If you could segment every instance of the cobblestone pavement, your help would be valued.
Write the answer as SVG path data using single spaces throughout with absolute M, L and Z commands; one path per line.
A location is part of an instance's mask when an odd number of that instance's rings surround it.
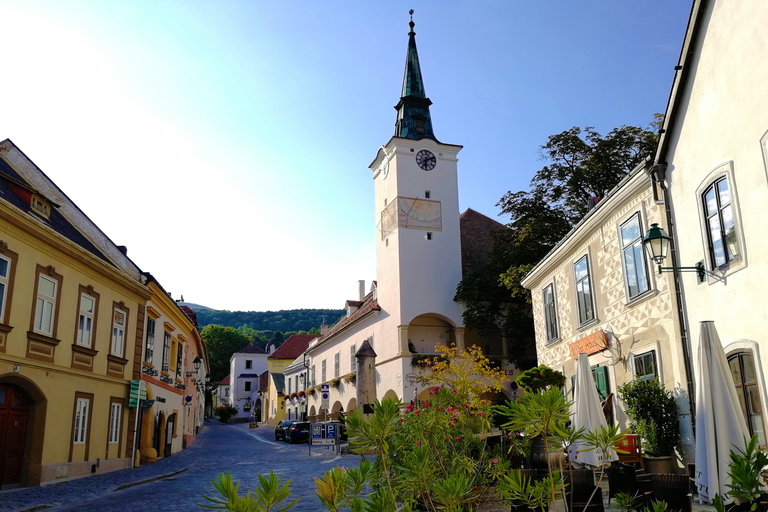
M 271 470 L 289 480 L 293 499 L 300 497 L 301 501 L 290 511 L 301 512 L 319 512 L 324 510 L 314 492 L 314 477 L 335 466 L 353 467 L 359 465 L 360 455 L 337 455 L 328 449 L 315 447 L 310 458 L 307 444 L 292 445 L 274 441 L 274 429 L 264 425 L 249 431 L 247 424 L 223 425 L 206 421 L 206 427 L 191 446 L 181 452 L 135 469 L 122 470 L 44 486 L 0 492 L 0 512 L 48 510 L 57 512 L 66 511 L 129 512 L 205 510 L 196 505 L 204 502 L 203 495 L 217 496 L 209 480 L 228 470 L 235 481 L 239 480 L 241 493 L 256 487 L 259 473 L 266 474 Z

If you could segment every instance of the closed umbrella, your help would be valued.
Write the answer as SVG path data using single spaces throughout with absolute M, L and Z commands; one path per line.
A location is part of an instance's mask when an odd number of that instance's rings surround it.
M 750 437 L 738 399 L 725 354 L 713 322 L 704 320 L 701 324 L 697 362 L 695 369 L 696 395 L 696 426 L 695 449 L 696 483 L 700 497 L 703 501 L 711 502 L 716 494 L 720 494 L 726 503 L 733 501 L 726 496 L 730 480 L 728 474 L 731 450 L 745 450 L 744 439 Z
M 584 428 L 585 432 L 596 432 L 607 425 L 590 366 L 587 353 L 579 353 L 577 371 L 574 386 L 574 401 L 571 407 L 572 427 L 576 430 Z M 609 466 L 611 461 L 618 460 L 616 452 L 612 450 L 605 454 L 602 449 L 590 449 L 582 439 L 572 444 L 569 448 L 569 459 L 576 463 L 596 467 Z

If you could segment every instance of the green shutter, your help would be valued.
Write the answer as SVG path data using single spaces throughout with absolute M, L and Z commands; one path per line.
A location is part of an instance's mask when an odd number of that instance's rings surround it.
M 595 382 L 601 401 L 604 401 L 608 396 L 610 392 L 609 385 L 608 372 L 608 368 L 604 366 L 598 366 L 592 368 L 592 372 Z

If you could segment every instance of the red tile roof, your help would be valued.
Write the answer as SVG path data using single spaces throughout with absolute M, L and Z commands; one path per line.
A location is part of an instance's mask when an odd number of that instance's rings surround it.
M 284 341 L 282 345 L 269 355 L 268 359 L 288 359 L 293 360 L 300 356 L 308 347 L 310 341 L 321 336 L 318 334 L 294 334 Z
M 269 371 L 267 370 L 260 375 L 259 380 L 259 390 L 260 392 L 264 392 L 266 391 L 268 387 L 268 383 Z
M 374 311 L 380 311 L 381 309 L 376 299 L 373 298 L 373 294 L 369 293 L 362 302 L 362 305 L 349 316 L 343 318 L 328 330 L 326 334 L 321 337 L 320 343 L 336 334 Z
M 265 352 L 264 350 L 257 346 L 253 344 L 248 344 L 243 348 L 236 353 L 247 353 L 264 354 Z
M 460 234 L 461 244 L 462 274 L 465 275 L 487 263 L 494 243 L 494 232 L 508 229 L 505 225 L 470 208 L 460 215 Z
M 230 379 L 231 375 L 229 375 L 219 383 L 220 387 L 222 385 L 230 385 Z

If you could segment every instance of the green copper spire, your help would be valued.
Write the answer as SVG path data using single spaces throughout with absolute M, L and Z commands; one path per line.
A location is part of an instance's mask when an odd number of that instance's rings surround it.
M 412 17 L 414 11 L 410 10 L 411 19 L 409 25 L 410 29 L 402 91 L 400 100 L 395 107 L 397 114 L 395 136 L 405 138 L 417 140 L 424 138 L 436 139 L 433 132 L 429 107 L 432 103 L 426 96 L 420 68 L 418 54 L 415 40 L 414 23 Z

